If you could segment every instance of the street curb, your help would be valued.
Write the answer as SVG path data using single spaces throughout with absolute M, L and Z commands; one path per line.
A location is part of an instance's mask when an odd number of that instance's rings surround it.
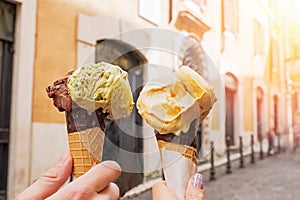
M 145 182 L 133 188 L 127 192 L 125 194 L 122 198 L 119 198 L 122 200 L 126 198 L 133 198 L 139 195 L 140 194 L 145 192 L 151 189 L 154 184 L 159 182 L 162 181 L 162 178 L 160 177 Z M 212 165 L 208 162 L 197 166 L 198 173 L 199 172 L 204 172 L 210 170 L 211 166 Z M 215 160 L 215 167 L 219 167 L 223 166 L 227 163 L 227 159 L 226 157 L 222 157 L 219 159 Z M 235 161 L 239 159 L 240 157 L 240 153 L 234 153 L 230 155 L 231 161 Z M 249 148 L 247 148 L 244 152 L 243 156 L 245 157 L 250 155 L 251 153 L 251 149 Z

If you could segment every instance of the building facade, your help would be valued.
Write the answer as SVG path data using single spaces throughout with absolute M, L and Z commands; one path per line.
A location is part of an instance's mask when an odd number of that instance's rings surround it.
M 285 55 L 286 70 L 287 70 L 288 90 L 290 105 L 289 114 L 291 122 L 291 127 L 292 127 L 290 136 L 290 140 L 294 142 L 295 149 L 299 144 L 300 133 L 300 129 L 299 122 L 300 124 L 299 101 L 299 95 L 300 89 L 299 91 L 300 85 L 299 83 L 300 79 L 300 55 L 299 51 L 300 47 L 300 42 L 298 36 L 300 34 L 300 30 L 298 25 L 300 16 L 298 13 L 299 6 L 297 7 L 296 1 L 289 1 L 285 8 L 290 14 L 289 16 L 287 13 L 285 17 L 287 21 L 286 26 L 285 39 L 287 44 L 285 50 L 286 51 Z

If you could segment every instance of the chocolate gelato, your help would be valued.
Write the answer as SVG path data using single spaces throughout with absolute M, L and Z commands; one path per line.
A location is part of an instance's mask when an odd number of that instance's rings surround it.
M 54 104 L 57 109 L 61 112 L 65 111 L 66 117 L 67 127 L 68 133 L 80 131 L 99 126 L 104 132 L 105 126 L 104 120 L 107 115 L 108 114 L 102 113 L 102 108 L 99 108 L 94 112 L 90 114 L 87 113 L 87 110 L 80 107 L 72 100 L 68 90 L 67 83 L 70 76 L 75 71 L 70 71 L 64 77 L 57 80 L 51 85 L 49 85 L 46 89 L 49 98 L 52 98 Z
M 61 112 L 64 111 L 71 111 L 72 107 L 72 99 L 71 98 L 69 94 L 67 86 L 67 82 L 69 77 L 74 71 L 69 71 L 65 76 L 57 80 L 51 85 L 49 85 L 46 89 L 46 91 L 48 95 L 48 97 L 53 99 L 54 106 Z M 76 106 L 76 104 L 73 105 L 74 106 Z

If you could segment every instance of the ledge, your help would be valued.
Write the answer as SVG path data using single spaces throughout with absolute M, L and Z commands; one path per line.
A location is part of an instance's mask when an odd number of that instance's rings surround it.
M 185 11 L 180 11 L 178 15 L 175 23 L 175 27 L 180 30 L 185 30 L 185 31 L 194 33 L 200 37 L 201 39 L 203 36 L 203 34 L 209 30 L 210 30 L 210 27 L 204 21 L 204 20 L 196 16 L 187 10 L 183 10 Z

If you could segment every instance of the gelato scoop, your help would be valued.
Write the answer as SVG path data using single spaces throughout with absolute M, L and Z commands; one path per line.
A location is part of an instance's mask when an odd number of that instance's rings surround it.
M 172 75 L 152 81 L 145 85 L 137 101 L 137 107 L 140 114 L 146 121 L 149 124 L 161 134 L 175 133 L 175 135 L 179 135 L 181 131 L 186 132 L 188 131 L 193 120 L 199 118 L 200 122 L 208 115 L 209 111 L 216 100 L 214 95 L 213 88 L 197 73 L 187 66 L 182 66 Z
M 72 109 L 72 100 L 69 94 L 67 86 L 67 81 L 69 77 L 73 72 L 74 71 L 70 71 L 63 77 L 57 80 L 51 85 L 49 85 L 46 89 L 46 91 L 48 95 L 48 97 L 53 99 L 53 103 L 54 105 L 60 112 L 65 111 L 69 111 Z M 76 106 L 75 103 L 73 106 Z
M 203 121 L 209 113 L 209 112 L 212 108 L 213 105 L 216 101 L 217 100 L 212 86 L 207 82 L 196 72 L 189 67 L 187 66 L 181 66 L 177 71 L 180 80 L 185 83 L 186 89 L 188 92 L 190 94 L 196 99 L 199 107 L 200 113 L 199 122 Z
M 67 126 L 69 147 L 73 160 L 73 176 L 79 177 L 88 171 L 94 165 L 101 162 L 104 142 L 105 120 L 107 116 L 115 119 L 126 116 L 131 112 L 133 105 L 133 100 L 130 87 L 127 78 L 127 73 L 117 66 L 102 62 L 98 64 L 93 64 L 81 67 L 74 71 L 70 72 L 47 87 L 46 90 L 48 97 L 53 99 L 54 106 L 61 112 L 65 112 Z
M 121 117 L 126 116 L 131 113 L 133 105 L 133 100 L 132 95 L 127 77 L 127 72 L 124 71 L 118 66 L 103 62 L 96 64 L 92 64 L 78 68 L 68 79 L 67 86 L 69 90 L 70 95 L 73 101 L 79 106 L 85 109 L 90 113 L 97 109 L 101 107 L 103 112 L 108 114 L 108 117 L 116 119 Z

